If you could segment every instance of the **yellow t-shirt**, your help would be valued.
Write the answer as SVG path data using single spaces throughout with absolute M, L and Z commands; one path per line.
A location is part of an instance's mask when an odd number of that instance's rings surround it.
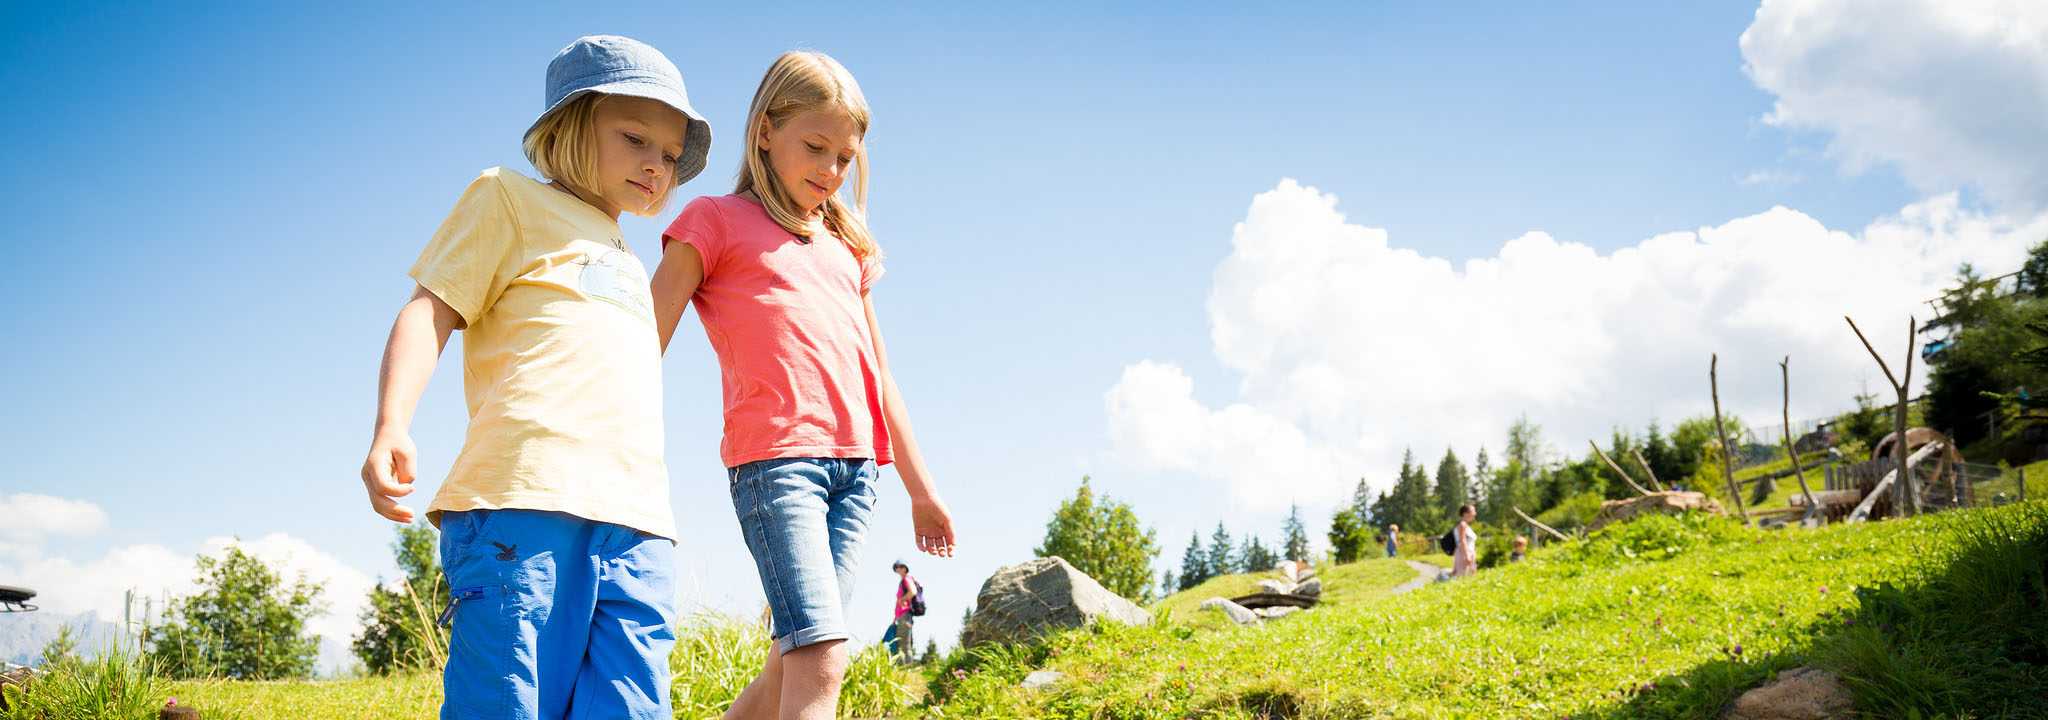
M 442 511 L 512 508 L 559 511 L 675 539 L 663 452 L 659 351 L 646 270 L 625 245 L 615 219 L 563 192 L 504 168 L 486 170 L 469 186 L 408 273 L 457 312 L 467 323 L 462 339 L 465 390 L 470 420 L 464 445 L 426 514 L 438 527 Z

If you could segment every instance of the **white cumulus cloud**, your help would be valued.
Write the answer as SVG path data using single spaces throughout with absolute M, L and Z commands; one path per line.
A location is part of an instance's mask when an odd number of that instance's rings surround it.
M 1909 182 L 1934 193 L 1972 184 L 2000 202 L 2028 208 L 2039 207 L 2048 195 L 2048 3 L 2037 0 L 1766 0 L 1739 40 L 1746 71 L 1758 87 L 1778 96 L 1764 122 L 1781 128 L 1821 130 L 1833 134 L 1829 152 L 1853 171 L 1877 164 L 1894 165 Z
M 1384 488 L 1406 447 L 1431 466 L 1451 446 L 1469 463 L 1481 443 L 1498 449 L 1506 426 L 1525 412 L 1557 448 L 1572 452 L 1621 424 L 1639 431 L 1654 416 L 1668 427 L 1710 407 L 1706 374 L 1710 354 L 1719 352 L 1723 405 L 1762 424 L 1779 413 L 1778 359 L 1792 356 L 1794 419 L 1838 412 L 1861 390 L 1881 387 L 1882 375 L 1841 318 L 1852 315 L 1894 363 L 1906 349 L 1906 318 L 1950 281 L 1960 261 L 1995 270 L 2017 266 L 2027 247 L 2048 234 L 2048 215 L 2018 222 L 1961 209 L 1953 193 L 1919 202 L 1854 233 L 1830 229 L 1802 213 L 1780 207 L 1692 232 L 1666 233 L 1608 254 L 1538 232 L 1511 239 L 1495 256 L 1457 264 L 1395 245 L 1385 231 L 1346 221 L 1333 197 L 1288 180 L 1255 198 L 1215 273 L 1208 309 L 1215 357 L 1241 377 L 1234 400 L 1219 409 L 1198 402 L 1193 379 L 1172 362 L 1132 363 L 1104 397 L 1114 461 L 1142 470 L 1185 473 L 1219 482 L 1238 508 L 1280 510 L 1291 500 L 1325 508 L 1343 500 L 1361 475 Z
M 30 541 L 53 535 L 79 537 L 89 536 L 105 530 L 109 524 L 108 516 L 95 504 L 80 500 L 72 500 L 33 493 L 0 493 L 0 537 L 21 541 Z

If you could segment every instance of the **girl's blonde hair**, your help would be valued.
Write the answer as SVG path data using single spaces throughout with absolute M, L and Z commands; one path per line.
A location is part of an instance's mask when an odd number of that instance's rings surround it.
M 573 99 L 530 129 L 523 141 L 524 152 L 536 171 L 546 179 L 564 183 L 582 193 L 598 186 L 595 170 L 596 125 L 595 118 L 598 107 L 612 96 L 598 92 L 589 92 Z M 638 216 L 652 216 L 661 213 L 670 199 L 674 183 L 659 183 L 655 196 L 645 209 L 629 211 Z M 673 173 L 677 170 L 672 164 L 669 171 Z
M 813 228 L 772 174 L 766 153 L 755 142 L 763 122 L 776 129 L 798 114 L 814 110 L 829 109 L 845 112 L 864 137 L 871 120 L 870 110 L 854 78 L 843 66 L 825 54 L 794 50 L 779 57 L 768 70 L 752 102 L 746 123 L 746 148 L 734 191 L 737 195 L 752 190 L 772 218 L 787 231 L 799 235 L 809 235 Z M 863 258 L 880 253 L 865 223 L 868 170 L 865 147 L 856 152 L 853 162 L 853 201 L 850 206 L 836 194 L 827 198 L 821 209 L 825 226 L 847 244 L 855 256 Z

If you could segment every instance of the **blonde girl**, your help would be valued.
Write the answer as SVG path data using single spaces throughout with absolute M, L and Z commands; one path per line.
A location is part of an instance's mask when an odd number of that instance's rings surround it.
M 770 608 L 775 647 L 762 671 L 727 712 L 727 718 L 832 718 L 847 660 L 847 608 L 874 505 L 879 467 L 894 462 L 908 494 L 917 549 L 940 557 L 953 554 L 953 524 L 916 447 L 907 411 L 892 377 L 869 291 L 883 272 L 879 251 L 865 223 L 866 156 L 863 142 L 871 114 L 855 80 L 839 63 L 821 53 L 790 52 L 777 59 L 764 77 L 748 112 L 742 164 L 733 194 L 693 200 L 663 235 L 664 256 L 652 282 L 657 323 L 664 350 L 686 305 L 692 302 L 720 364 L 725 426 L 721 449 L 735 510 Z M 851 203 L 838 192 L 850 176 L 854 182 Z

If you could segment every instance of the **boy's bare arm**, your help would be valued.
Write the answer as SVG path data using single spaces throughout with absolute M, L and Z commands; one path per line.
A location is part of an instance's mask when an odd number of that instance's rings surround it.
M 661 351 L 665 353 L 681 316 L 703 278 L 703 266 L 701 257 L 696 247 L 683 242 L 667 242 L 664 247 L 664 254 L 651 281 L 650 291 L 653 301 Z
M 382 360 L 379 379 L 378 408 L 371 449 L 361 474 L 375 512 L 397 522 L 411 523 L 415 512 L 395 499 L 411 493 L 416 469 L 416 449 L 409 435 L 409 425 L 438 358 L 452 332 L 465 326 L 461 315 L 425 288 L 417 288 L 394 322 Z

